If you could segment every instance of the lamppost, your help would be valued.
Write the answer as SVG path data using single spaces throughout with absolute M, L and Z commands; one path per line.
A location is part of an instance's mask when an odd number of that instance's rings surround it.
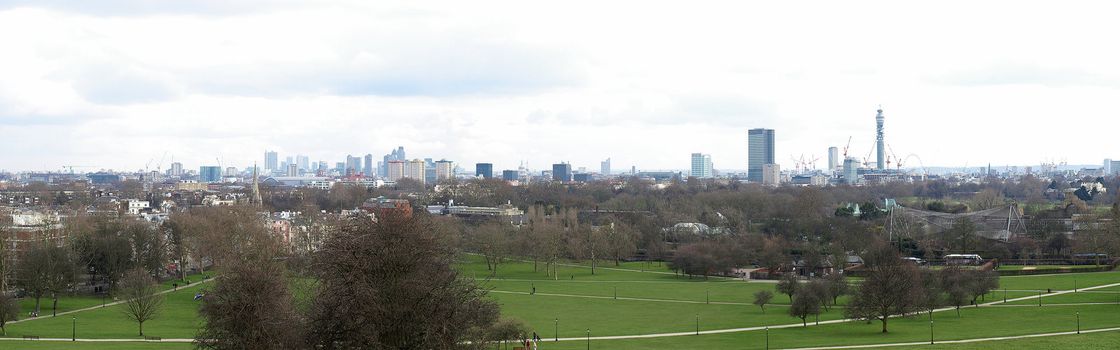
M 1042 307 L 1042 292 L 1040 289 L 1038 296 L 1038 306 Z
M 74 317 L 72 317 L 72 341 L 76 341 L 76 316 Z
M 769 329 L 768 327 L 769 326 L 765 327 L 765 349 L 768 350 L 769 348 Z
M 557 317 L 554 321 L 554 341 L 558 341 L 558 319 Z
M 587 350 L 590 350 L 590 331 L 588 327 L 587 332 Z
M 1077 325 L 1077 334 L 1080 334 L 1080 325 L 1079 316 L 1079 312 L 1077 312 L 1075 313 Z
M 930 343 L 931 345 L 934 344 L 934 321 L 932 320 L 930 320 Z
M 696 323 L 696 329 L 695 334 L 698 335 L 699 335 L 699 316 L 700 315 L 696 314 L 696 319 L 695 317 Z
M 708 290 L 706 290 L 706 304 L 710 304 L 710 291 Z

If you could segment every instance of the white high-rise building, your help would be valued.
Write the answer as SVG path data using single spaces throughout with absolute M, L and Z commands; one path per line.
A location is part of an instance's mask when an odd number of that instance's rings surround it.
M 780 184 L 781 180 L 781 175 L 780 168 L 779 164 L 764 164 L 762 171 L 762 183 L 768 185 L 776 185 Z
M 453 178 L 454 174 L 453 171 L 454 167 L 454 163 L 451 161 L 445 160 L 435 161 L 435 170 L 436 180 L 439 181 L 445 180 Z
M 425 164 L 426 166 L 425 160 L 415 159 L 410 161 L 409 161 L 404 164 L 404 176 L 402 177 L 413 179 L 421 183 L 425 183 Z
M 389 181 L 397 181 L 404 177 L 405 167 L 405 161 L 399 160 L 391 160 L 386 164 L 387 172 L 387 177 Z
M 600 174 L 605 176 L 609 176 L 611 173 L 611 160 L 612 159 L 608 158 L 606 160 L 602 161 L 600 165 L 601 165 Z
M 691 158 L 691 172 L 689 176 L 699 178 L 709 178 L 713 177 L 713 167 L 710 155 L 699 153 L 692 153 Z
M 828 172 L 836 171 L 840 165 L 839 162 L 839 153 L 837 147 L 828 147 Z

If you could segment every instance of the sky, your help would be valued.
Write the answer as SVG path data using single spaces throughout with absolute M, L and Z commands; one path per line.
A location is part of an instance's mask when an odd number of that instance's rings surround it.
M 776 156 L 783 169 L 793 169 L 796 158 L 819 158 L 817 168 L 826 167 L 828 146 L 844 147 L 850 137 L 849 156 L 873 158 L 875 111 L 881 105 L 886 115 L 886 144 L 905 167 L 1035 165 L 1044 162 L 1099 165 L 1104 158 L 1120 158 L 1120 58 L 1118 6 L 1107 2 L 855 2 L 457 1 L 447 2 L 238 0 L 161 1 L 157 0 L 41 1 L 0 0 L 0 170 L 58 170 L 73 164 L 76 171 L 167 169 L 173 160 L 192 170 L 201 165 L 246 166 L 263 161 L 264 150 L 277 150 L 282 158 L 299 154 L 334 165 L 348 154 L 381 156 L 402 145 L 410 158 L 452 159 L 468 170 L 477 162 L 495 163 L 495 170 L 514 169 L 522 162 L 537 170 L 562 161 L 597 171 L 600 161 L 609 157 L 615 170 L 687 169 L 691 153 L 710 153 L 716 169 L 746 169 L 748 128 L 776 129 Z

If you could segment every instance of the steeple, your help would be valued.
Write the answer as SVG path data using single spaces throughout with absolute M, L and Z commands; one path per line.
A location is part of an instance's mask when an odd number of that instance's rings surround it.
M 252 196 L 250 200 L 250 203 L 257 207 L 262 206 L 262 200 L 261 195 L 259 190 L 258 175 L 258 169 L 256 163 L 254 165 L 252 175 Z

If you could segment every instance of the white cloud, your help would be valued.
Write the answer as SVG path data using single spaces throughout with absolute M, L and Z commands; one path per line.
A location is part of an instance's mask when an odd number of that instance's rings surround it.
M 718 169 L 745 168 L 747 128 L 777 128 L 777 158 L 791 168 L 790 156 L 824 156 L 828 146 L 841 146 L 852 136 L 851 155 L 866 156 L 873 142 L 874 110 L 881 103 L 887 112 L 887 141 L 898 156 L 919 155 L 926 165 L 1031 164 L 1050 158 L 1091 164 L 1115 155 L 1105 131 L 1119 128 L 1119 51 L 1108 43 L 1119 29 L 1109 3 L 1072 3 L 1059 7 L 1018 3 L 765 3 L 721 2 L 662 4 L 643 2 L 572 2 L 549 4 L 520 2 L 374 3 L 359 1 L 296 3 L 281 1 L 229 2 L 169 2 L 136 0 L 91 3 L 0 1 L 0 77 L 0 129 L 9 144 L 30 146 L 0 158 L 2 169 L 53 169 L 64 163 L 86 162 L 114 168 L 138 168 L 167 151 L 190 167 L 225 159 L 226 165 L 250 165 L 267 148 L 334 162 L 349 154 L 382 154 L 401 144 L 414 156 L 452 159 L 468 165 L 485 160 L 503 170 L 525 159 L 539 169 L 562 159 L 591 169 L 610 156 L 617 168 L 687 168 L 689 152 L 711 153 Z

